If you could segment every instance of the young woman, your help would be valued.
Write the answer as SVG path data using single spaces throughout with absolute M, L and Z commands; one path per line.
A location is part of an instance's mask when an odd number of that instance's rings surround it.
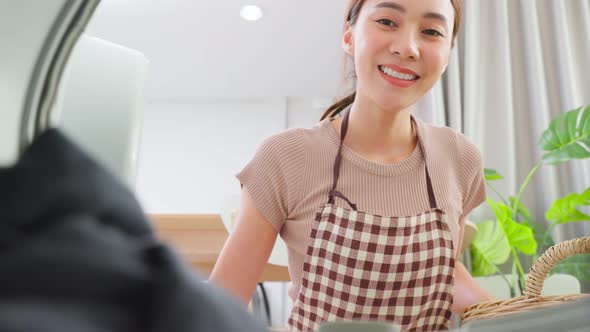
M 289 294 L 295 303 L 289 321 L 289 330 L 306 331 L 315 330 L 322 321 L 341 320 L 378 320 L 395 322 L 407 330 L 443 330 L 447 325 L 452 311 L 459 312 L 468 305 L 491 298 L 473 280 L 458 258 L 466 215 L 485 200 L 485 187 L 480 152 L 464 136 L 449 128 L 433 127 L 411 116 L 411 109 L 441 77 L 447 66 L 454 38 L 459 27 L 461 12 L 461 0 L 349 0 L 343 39 L 343 51 L 353 60 L 356 77 L 356 92 L 329 108 L 317 125 L 309 129 L 292 129 L 269 138 L 262 144 L 255 156 L 239 175 L 243 194 L 236 228 L 224 248 L 210 279 L 247 303 L 279 233 L 289 249 L 289 268 L 292 284 Z

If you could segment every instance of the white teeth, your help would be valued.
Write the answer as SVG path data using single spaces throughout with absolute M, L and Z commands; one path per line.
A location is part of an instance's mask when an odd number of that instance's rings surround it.
M 418 77 L 416 76 L 397 72 L 387 67 L 381 66 L 379 66 L 379 69 L 386 74 L 390 76 L 398 79 L 412 81 L 410 80 L 414 80 Z

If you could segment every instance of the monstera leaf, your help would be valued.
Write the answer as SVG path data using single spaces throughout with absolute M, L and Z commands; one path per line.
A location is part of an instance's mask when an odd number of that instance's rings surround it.
M 510 246 L 516 248 L 523 253 L 527 255 L 534 255 L 537 248 L 537 243 L 534 236 L 533 230 L 527 225 L 518 223 L 512 219 L 510 208 L 504 204 L 500 202 L 497 203 L 488 198 L 488 204 L 492 207 L 508 241 Z
M 493 221 L 489 220 L 476 225 L 478 230 L 475 238 L 471 244 L 472 270 L 473 276 L 487 276 L 497 273 L 497 266 L 506 262 L 510 254 L 510 247 L 502 229 Z
M 503 178 L 503 176 L 499 174 L 496 170 L 492 169 L 484 168 L 484 172 L 485 180 L 487 181 L 491 181 L 502 180 Z
M 589 188 L 581 194 L 573 193 L 555 201 L 551 207 L 546 213 L 546 218 L 556 224 L 560 224 L 572 222 L 590 221 L 590 216 L 578 210 L 579 207 L 584 206 L 590 206 L 590 188 Z
M 556 200 L 546 214 L 546 218 L 551 221 L 553 225 L 573 222 L 590 221 L 590 217 L 578 209 L 583 206 L 590 206 L 590 188 L 589 188 L 581 194 L 572 193 L 560 199 Z M 552 269 L 551 273 L 566 273 L 574 276 L 582 282 L 586 282 L 590 281 L 590 254 L 583 254 L 574 256 L 564 260 L 559 263 Z
M 582 159 L 590 157 L 590 105 L 565 113 L 557 117 L 550 123 L 549 127 L 542 135 L 538 145 L 547 152 L 542 158 L 545 163 L 556 165 L 572 159 Z

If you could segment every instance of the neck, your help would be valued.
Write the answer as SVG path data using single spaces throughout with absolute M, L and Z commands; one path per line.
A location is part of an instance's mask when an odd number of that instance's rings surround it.
M 350 113 L 348 130 L 343 144 L 345 144 L 356 152 L 371 160 L 382 163 L 393 163 L 401 161 L 405 159 L 411 155 L 415 148 L 417 143 L 417 135 L 411 120 L 410 109 L 394 110 L 384 110 L 371 103 L 367 102 L 362 99 L 356 99 L 352 106 Z M 340 121 L 335 122 L 335 126 L 340 130 L 341 118 Z

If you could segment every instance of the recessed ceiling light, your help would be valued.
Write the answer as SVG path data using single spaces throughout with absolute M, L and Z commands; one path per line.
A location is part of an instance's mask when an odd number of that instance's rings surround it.
M 246 20 L 249 21 L 257 21 L 261 19 L 263 15 L 262 9 L 258 6 L 254 5 L 246 5 L 241 8 L 240 13 L 241 17 Z

